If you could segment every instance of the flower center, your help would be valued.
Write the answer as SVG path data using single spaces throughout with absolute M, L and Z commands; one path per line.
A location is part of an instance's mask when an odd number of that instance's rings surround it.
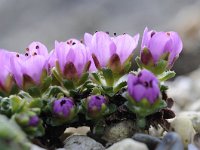
M 62 100 L 60 103 L 61 107 L 62 106 L 66 103 L 66 100 Z

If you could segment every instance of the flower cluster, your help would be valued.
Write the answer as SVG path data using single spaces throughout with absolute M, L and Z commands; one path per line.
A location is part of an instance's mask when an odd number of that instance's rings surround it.
M 136 61 L 139 69 L 134 71 L 131 69 L 135 50 L 138 45 L 139 39 L 139 34 L 132 36 L 128 34 L 116 35 L 111 36 L 106 32 L 98 31 L 93 34 L 85 33 L 83 42 L 76 39 L 70 39 L 65 42 L 61 42 L 55 41 L 55 46 L 52 51 L 48 52 L 46 46 L 39 42 L 33 42 L 25 49 L 25 54 L 21 54 L 1 49 L 0 54 L 1 61 L 0 64 L 0 113 L 10 118 L 14 119 L 31 138 L 36 138 L 43 135 L 42 142 L 49 144 L 50 140 L 53 144 L 51 133 L 63 134 L 65 128 L 69 126 L 77 126 L 86 125 L 90 126 L 94 134 L 99 126 L 104 126 L 113 121 L 115 122 L 125 119 L 133 119 L 141 130 L 147 130 L 152 123 L 149 118 L 153 115 L 162 111 L 162 119 L 164 119 L 164 108 L 168 108 L 167 102 L 166 87 L 162 82 L 174 76 L 174 72 L 170 70 L 182 50 L 182 41 L 176 32 L 162 32 L 150 31 L 146 28 L 143 35 L 141 45 L 140 56 L 136 57 Z M 124 115 L 122 119 L 119 113 Z

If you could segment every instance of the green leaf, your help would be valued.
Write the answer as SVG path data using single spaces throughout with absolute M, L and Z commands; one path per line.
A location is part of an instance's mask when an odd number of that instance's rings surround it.
M 94 87 L 91 93 L 94 95 L 101 95 L 101 91 L 98 87 Z
M 101 84 L 101 82 L 100 77 L 98 73 L 91 73 L 92 76 L 95 81 L 99 84 Z
M 50 76 L 46 77 L 42 82 L 41 91 L 42 93 L 46 91 L 51 84 L 52 80 L 52 77 Z
M 176 74 L 174 71 L 166 71 L 164 72 L 160 75 L 158 77 L 160 81 L 165 81 L 170 79 L 174 77 Z
M 135 59 L 136 63 L 141 70 L 143 67 L 142 63 L 139 56 L 138 55 Z
M 62 83 L 62 79 L 61 75 L 57 72 L 56 68 L 53 68 L 52 71 L 52 73 L 57 80 L 61 83 Z
M 111 114 L 115 112 L 117 110 L 117 106 L 115 104 L 112 104 L 108 105 L 108 108 L 109 112 L 105 114 L 108 115 L 106 114 Z
M 121 89 L 127 85 L 127 82 L 125 81 L 120 82 L 115 88 L 114 86 L 114 93 L 116 93 L 121 90 Z
M 33 97 L 40 97 L 41 95 L 40 88 L 36 86 L 31 86 L 33 87 L 28 88 L 28 90 L 27 90 L 29 94 Z
M 39 99 L 34 99 L 29 103 L 29 107 L 32 108 L 42 108 L 43 104 L 43 103 L 42 99 L 41 99 L 37 98 Z
M 79 81 L 78 85 L 82 85 L 83 84 L 88 80 L 89 74 L 90 73 L 84 73 L 81 77 Z
M 104 68 L 102 70 L 104 78 L 105 78 L 107 85 L 108 86 L 113 86 L 114 82 L 114 79 L 113 74 L 111 70 L 112 69 Z
M 113 87 L 106 86 L 102 86 L 103 91 L 102 92 L 107 95 L 111 97 L 114 96 Z
M 23 111 L 23 109 L 26 103 L 26 101 L 17 96 L 11 96 L 10 99 L 12 106 L 12 113 L 20 113 L 18 112 Z
M 168 90 L 168 86 L 164 85 L 161 85 L 160 90 L 162 92 Z
M 75 87 L 73 81 L 65 79 L 64 78 L 63 83 L 64 87 L 69 90 L 74 89 L 75 89 Z
M 67 96 L 69 96 L 69 92 L 63 88 L 59 86 L 51 86 L 48 88 L 48 92 L 47 90 L 43 95 L 48 98 L 49 97 L 54 97 L 58 95 L 60 93 L 62 93 L 66 95 Z

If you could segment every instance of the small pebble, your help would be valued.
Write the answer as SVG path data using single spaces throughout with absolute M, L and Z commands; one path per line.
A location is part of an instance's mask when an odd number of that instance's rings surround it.
M 161 143 L 159 144 L 155 150 L 184 150 L 184 147 L 180 137 L 177 133 L 173 132 L 168 132 L 164 137 Z
M 191 121 L 188 117 L 184 116 L 177 116 L 176 118 L 172 120 L 171 125 L 171 131 L 174 131 L 180 135 L 185 148 L 189 145 L 188 144 L 192 142 L 193 140 L 193 138 L 195 134 L 196 133 L 194 129 Z
M 150 135 L 140 133 L 136 133 L 132 138 L 137 141 L 140 142 L 144 143 L 148 146 L 149 150 L 154 150 L 155 149 L 157 145 L 161 143 L 161 140 L 158 138 L 154 137 Z
M 148 150 L 147 146 L 143 143 L 141 143 L 129 138 L 128 138 L 126 139 L 125 139 L 114 144 L 110 147 L 107 149 L 105 150 Z
M 104 146 L 101 144 L 97 142 L 93 139 L 87 136 L 81 135 L 74 135 L 72 136 L 71 136 L 64 141 L 65 144 L 64 147 L 66 150 L 105 150 Z

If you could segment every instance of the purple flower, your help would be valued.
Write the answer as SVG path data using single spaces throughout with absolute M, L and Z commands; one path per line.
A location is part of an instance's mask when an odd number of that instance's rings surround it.
M 105 32 L 100 32 L 96 32 L 94 35 L 88 34 L 90 33 L 85 33 L 84 37 L 84 41 L 86 45 L 89 49 L 92 54 L 92 55 L 95 65 L 98 69 L 102 67 L 106 67 L 110 63 L 113 63 L 109 61 L 118 61 L 118 62 L 120 65 L 124 63 L 133 52 L 134 50 L 137 46 L 139 38 L 139 34 L 133 37 L 127 34 L 120 35 L 116 37 L 111 37 Z
M 28 47 L 27 49 L 26 47 L 26 51 L 27 51 L 26 55 L 32 56 L 37 55 L 41 55 L 47 57 L 48 57 L 48 51 L 45 45 L 39 42 L 32 42 Z
M 32 116 L 31 118 L 30 116 L 29 122 L 29 126 L 37 126 L 40 121 L 38 116 Z
M 141 101 L 143 99 L 147 99 L 152 105 L 159 97 L 160 92 L 158 79 L 154 75 L 154 74 L 149 71 L 144 69 L 145 70 L 140 71 L 140 72 L 137 76 L 132 74 L 129 74 L 128 79 L 128 92 L 131 97 L 137 102 Z
M 34 84 L 38 85 L 41 83 L 43 72 L 44 74 L 47 70 L 47 61 L 46 63 L 47 58 L 42 55 L 35 55 L 30 57 L 19 54 L 11 58 L 11 68 L 14 78 L 16 82 L 19 87 L 24 88 L 24 87 L 26 83 L 30 82 Z
M 64 97 L 64 98 L 59 99 L 54 101 L 53 106 L 53 114 L 54 114 L 59 117 L 64 118 L 69 118 L 67 117 L 71 118 L 70 117 L 73 113 L 75 106 L 75 105 L 72 99 Z
M 106 107 L 107 101 L 105 97 L 101 95 L 93 95 L 87 98 L 86 106 L 87 105 L 86 107 L 88 111 L 89 114 L 88 115 L 93 117 L 97 117 L 97 116 L 101 115 L 101 113 L 105 111 Z
M 68 79 L 73 79 L 77 77 L 80 77 L 84 72 L 89 70 L 90 64 L 90 54 L 87 48 L 79 41 L 75 39 L 71 39 L 65 42 L 60 42 L 60 43 L 56 41 L 55 44 L 55 55 L 60 67 L 61 68 L 59 68 L 64 76 L 65 77 Z
M 10 59 L 11 57 L 16 55 L 17 54 L 13 52 L 9 52 L 5 50 L 0 49 L 0 60 L 1 58 L 0 65 L 0 88 L 1 90 L 9 92 L 11 88 L 13 82 L 12 81 L 12 75 L 11 68 Z
M 143 37 L 141 47 L 141 60 L 143 64 L 147 65 L 153 63 L 153 64 L 157 64 L 160 59 L 163 59 L 168 61 L 168 68 L 170 69 L 182 50 L 183 46 L 182 42 L 178 34 L 177 33 L 172 31 L 168 32 L 158 32 L 151 30 L 152 31 L 148 31 L 148 28 L 145 28 L 143 35 Z

